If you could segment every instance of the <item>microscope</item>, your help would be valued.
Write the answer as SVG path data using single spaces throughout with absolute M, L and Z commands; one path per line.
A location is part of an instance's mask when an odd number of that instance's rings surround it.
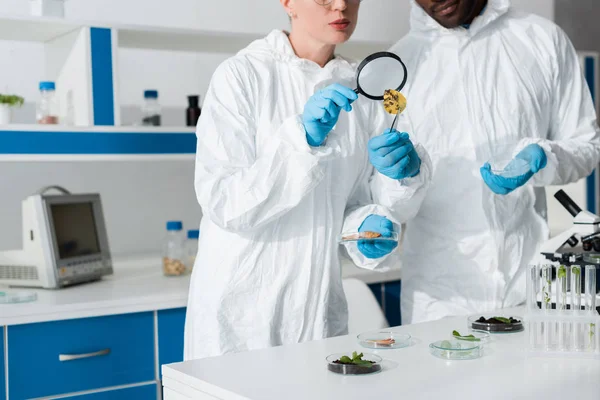
M 542 245 L 541 249 L 541 253 L 547 260 L 567 266 L 577 265 L 585 268 L 586 265 L 595 265 L 598 269 L 600 265 L 600 217 L 590 212 L 582 210 L 563 190 L 559 190 L 554 196 L 560 203 L 574 218 L 572 226 L 566 231 L 552 238 Z M 600 288 L 599 284 L 596 288 Z

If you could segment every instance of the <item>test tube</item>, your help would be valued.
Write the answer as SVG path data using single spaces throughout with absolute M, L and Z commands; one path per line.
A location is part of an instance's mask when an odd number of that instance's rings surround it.
M 556 308 L 562 316 L 565 316 L 567 308 L 567 267 L 564 265 L 560 265 L 558 269 L 557 276 L 556 304 Z M 558 326 L 558 342 L 559 350 L 564 351 L 568 349 L 568 344 L 569 326 L 568 322 L 559 319 Z
M 585 274 L 586 288 L 585 294 L 586 302 L 586 311 L 596 314 L 596 267 L 593 265 L 587 265 Z
M 586 268 L 586 273 L 585 277 L 586 283 L 586 291 L 585 295 L 586 299 L 586 311 L 595 316 L 596 314 L 596 265 L 588 265 Z M 597 332 L 595 320 L 586 325 L 586 338 L 587 344 L 586 348 L 591 351 L 594 351 L 596 346 L 596 336 Z
M 574 264 L 571 268 L 571 310 L 581 311 L 581 267 Z
M 534 264 L 528 266 L 527 282 L 527 297 L 528 295 L 527 309 L 531 312 L 540 309 L 537 305 L 537 298 L 539 293 L 540 287 L 540 280 L 539 269 L 538 265 Z
M 562 265 L 558 268 L 557 277 L 556 308 L 559 310 L 567 310 L 567 266 Z
M 542 308 L 545 313 L 550 313 L 552 306 L 551 302 L 552 296 L 552 292 L 551 288 L 552 284 L 552 271 L 553 265 L 549 264 L 545 264 L 541 267 L 542 291 Z M 549 351 L 552 347 L 553 337 L 554 337 L 553 333 L 555 324 L 547 319 L 546 318 L 542 324 L 542 328 L 544 333 L 543 338 L 543 347 Z
M 552 296 L 552 292 L 551 288 L 552 284 L 552 270 L 553 266 L 550 264 L 546 264 L 541 267 L 542 277 L 542 299 L 541 301 L 542 305 L 542 309 L 546 310 L 550 310 L 552 307 L 551 300 Z

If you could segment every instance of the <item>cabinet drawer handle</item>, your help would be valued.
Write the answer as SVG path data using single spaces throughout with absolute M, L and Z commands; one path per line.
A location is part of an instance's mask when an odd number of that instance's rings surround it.
M 105 349 L 96 352 L 80 354 L 60 354 L 59 357 L 59 361 L 63 362 L 66 361 L 71 361 L 79 359 L 89 358 L 107 355 L 110 353 L 110 349 Z

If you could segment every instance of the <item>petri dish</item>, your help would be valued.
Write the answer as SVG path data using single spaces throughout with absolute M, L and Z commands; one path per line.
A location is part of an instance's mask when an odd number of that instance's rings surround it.
M 384 329 L 382 330 L 367 332 L 361 334 L 357 336 L 360 345 L 366 348 L 375 349 L 397 349 L 407 347 L 411 344 L 411 335 L 388 329 Z
M 473 342 L 458 341 L 454 339 L 447 340 L 442 340 L 434 342 L 429 345 L 431 354 L 439 358 L 447 360 L 470 360 L 480 358 L 482 355 L 482 346 Z
M 363 375 L 376 373 L 381 371 L 382 367 L 381 366 L 382 358 L 374 354 L 364 353 L 362 359 L 373 363 L 369 365 L 357 365 L 336 363 L 336 361 L 341 359 L 344 355 L 352 359 L 352 353 L 339 353 L 337 354 L 333 354 L 327 357 L 326 360 L 328 364 L 328 370 L 335 373 L 345 375 Z
M 467 332 L 463 332 L 457 331 L 463 336 L 457 336 L 453 335 L 452 338 L 462 343 L 471 343 L 480 345 L 482 347 L 487 344 L 491 341 L 491 337 L 490 333 L 486 331 L 476 330 L 471 329 Z
M 10 304 L 31 302 L 37 300 L 37 293 L 30 291 L 0 291 L 0 304 Z
M 530 167 L 529 163 L 525 160 L 515 158 L 505 155 L 500 155 L 502 156 L 495 157 L 488 161 L 491 167 L 491 172 L 495 175 L 507 178 L 512 178 L 520 176 L 530 172 Z
M 510 315 L 504 315 L 500 312 L 495 314 L 479 314 L 468 317 L 468 324 L 470 329 L 489 332 L 493 334 L 500 333 L 513 333 L 520 332 L 524 330 L 523 318 L 518 316 Z M 495 320 L 496 317 L 511 320 L 511 323 L 507 323 L 499 320 Z
M 379 234 L 378 233 L 372 232 L 346 232 L 338 235 L 337 239 L 339 243 L 347 243 L 356 242 L 360 240 L 366 240 L 375 242 L 380 241 L 398 241 L 398 234 L 394 232 L 391 236 L 386 237 L 380 236 L 376 237 L 372 237 Z

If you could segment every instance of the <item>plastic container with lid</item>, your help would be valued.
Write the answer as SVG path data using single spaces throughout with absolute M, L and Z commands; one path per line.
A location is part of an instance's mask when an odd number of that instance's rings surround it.
M 187 239 L 185 245 L 185 256 L 186 266 L 188 271 L 192 271 L 195 261 L 198 249 L 199 230 L 188 230 L 187 235 Z
M 158 90 L 144 90 L 144 103 L 142 107 L 142 124 L 146 126 L 161 126 L 161 107 L 158 100 Z
M 39 87 L 41 98 L 37 106 L 36 115 L 36 120 L 38 124 L 59 124 L 58 105 L 56 95 L 56 86 L 54 82 L 48 81 L 39 82 Z
M 186 274 L 186 268 L 184 260 L 185 255 L 184 244 L 185 239 L 183 233 L 183 225 L 181 221 L 169 221 L 166 226 L 167 228 L 167 233 L 164 244 L 163 263 L 163 271 L 165 276 L 178 276 Z

